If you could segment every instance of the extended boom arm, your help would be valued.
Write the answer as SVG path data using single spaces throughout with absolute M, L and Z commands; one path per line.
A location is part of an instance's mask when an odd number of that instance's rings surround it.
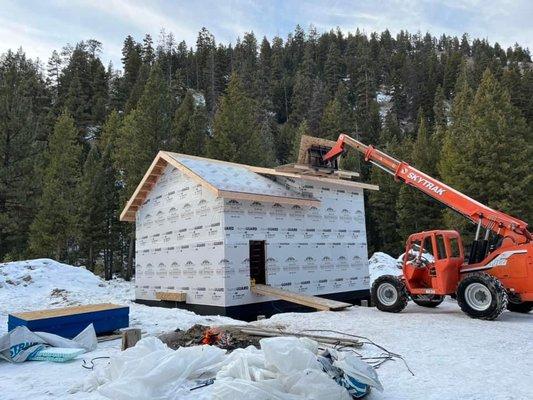
M 406 163 L 395 159 L 370 145 L 366 145 L 342 133 L 338 139 L 335 146 L 323 157 L 326 162 L 341 155 L 344 151 L 346 144 L 364 154 L 365 161 L 368 161 L 393 175 L 396 179 L 414 187 L 456 211 L 478 225 L 478 233 L 481 226 L 499 235 L 513 239 L 516 244 L 531 242 L 532 236 L 527 229 L 527 223 L 484 205 L 420 171 Z

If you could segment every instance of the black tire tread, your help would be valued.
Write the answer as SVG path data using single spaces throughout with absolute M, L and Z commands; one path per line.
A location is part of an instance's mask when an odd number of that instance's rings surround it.
M 487 320 L 495 320 L 500 316 L 507 307 L 508 303 L 508 299 L 506 290 L 502 283 L 495 277 L 486 273 L 480 272 L 475 273 L 471 273 L 460 281 L 457 290 L 457 303 L 463 312 L 472 318 Z M 471 309 L 464 299 L 464 292 L 467 286 L 475 281 L 483 284 L 489 288 L 496 300 L 496 304 L 488 309 L 488 310 L 481 312 Z
M 394 313 L 398 313 L 402 311 L 408 304 L 409 296 L 406 288 L 404 283 L 401 279 L 396 276 L 392 275 L 384 275 L 379 277 L 373 282 L 371 290 L 371 301 L 378 309 L 382 311 Z M 377 295 L 377 290 L 378 286 L 385 282 L 390 283 L 394 285 L 398 291 L 399 294 L 397 302 L 391 306 L 386 306 L 379 302 Z
M 532 309 L 533 311 L 533 301 L 518 303 L 514 303 L 509 301 L 507 305 L 507 309 L 512 312 L 525 313 L 529 313 Z
M 411 297 L 414 303 L 420 306 L 428 308 L 434 308 L 440 305 L 444 300 L 444 296 L 434 295 L 435 296 L 433 297 L 438 299 L 428 300 L 418 299 L 418 296 L 414 295 L 411 296 Z

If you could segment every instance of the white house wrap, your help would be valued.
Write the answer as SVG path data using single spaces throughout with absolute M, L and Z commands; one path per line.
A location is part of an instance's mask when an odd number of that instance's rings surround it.
M 246 318 L 258 313 L 269 314 L 275 308 L 287 308 L 287 303 L 250 293 L 250 280 L 296 292 L 353 302 L 368 295 L 369 287 L 363 193 L 363 188 L 376 189 L 370 185 L 339 179 L 302 175 L 166 152 L 160 152 L 121 215 L 122 220 L 136 222 L 136 260 L 135 277 L 137 302 L 160 302 L 166 292 L 184 294 L 186 302 L 171 304 L 203 313 L 215 313 Z

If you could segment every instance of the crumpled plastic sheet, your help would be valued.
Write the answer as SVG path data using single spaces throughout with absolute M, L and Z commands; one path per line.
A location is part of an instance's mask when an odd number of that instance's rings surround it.
M 67 348 L 79 348 L 87 351 L 91 351 L 95 349 L 97 345 L 97 339 L 93 324 L 89 324 L 85 329 L 72 339 L 67 339 L 57 335 L 45 332 L 32 332 L 25 326 L 17 326 L 16 328 L 0 337 L 0 357 L 11 362 L 24 362 L 33 354 L 46 347 Z
M 72 391 L 82 390 L 87 391 L 97 390 L 101 395 L 114 400 L 163 400 L 207 398 L 217 400 L 348 400 L 352 398 L 346 388 L 338 384 L 324 371 L 321 363 L 317 359 L 318 343 L 306 338 L 284 337 L 265 338 L 260 340 L 261 350 L 251 346 L 245 349 L 238 349 L 227 355 L 225 350 L 209 345 L 188 347 L 171 350 L 156 337 L 148 337 L 139 341 L 135 347 L 128 349 L 112 359 L 107 366 L 94 371 L 84 384 Z M 191 391 L 197 380 L 205 380 L 215 378 L 214 385 Z
M 189 394 L 189 389 L 184 387 L 195 379 L 214 377 L 220 363 L 224 360 L 226 351 L 213 346 L 204 346 L 182 347 L 176 350 L 171 349 L 155 337 L 148 337 L 140 340 L 135 346 L 124 351 L 118 357 L 113 357 L 105 368 L 94 371 L 80 387 L 74 387 L 70 392 L 75 392 L 79 390 L 90 391 L 97 389 L 101 395 L 114 400 L 157 400 L 180 399 Z

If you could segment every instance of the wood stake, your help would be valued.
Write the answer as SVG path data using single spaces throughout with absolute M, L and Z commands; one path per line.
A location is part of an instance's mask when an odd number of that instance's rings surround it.
M 137 342 L 141 339 L 141 329 L 137 328 L 129 328 L 122 331 L 122 343 L 121 350 L 123 351 L 127 349 L 128 348 L 135 346 Z

